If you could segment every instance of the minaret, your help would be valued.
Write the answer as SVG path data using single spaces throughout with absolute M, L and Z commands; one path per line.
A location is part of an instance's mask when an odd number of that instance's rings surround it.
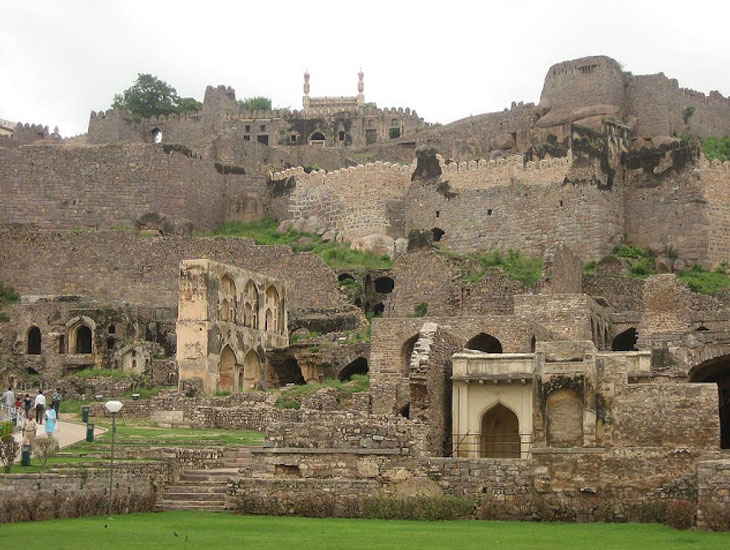
M 359 78 L 358 85 L 358 90 L 357 103 L 358 107 L 362 107 L 364 104 L 364 81 L 363 83 L 364 74 L 361 67 L 357 77 Z
M 304 93 L 303 100 L 303 109 L 305 110 L 309 109 L 310 105 L 310 97 L 309 99 L 310 85 L 309 83 L 310 75 L 307 68 L 304 74 L 304 82 L 303 89 Z

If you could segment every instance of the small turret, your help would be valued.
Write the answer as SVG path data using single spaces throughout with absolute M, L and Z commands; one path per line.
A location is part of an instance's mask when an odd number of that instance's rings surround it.
M 357 86 L 358 91 L 357 102 L 358 107 L 364 106 L 364 74 L 361 67 L 358 76 L 358 88 Z

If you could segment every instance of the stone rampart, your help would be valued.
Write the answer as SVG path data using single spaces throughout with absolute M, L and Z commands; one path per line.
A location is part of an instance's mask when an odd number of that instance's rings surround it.
M 216 171 L 212 163 L 199 160 L 173 150 L 166 153 L 163 147 L 138 145 L 89 147 L 39 146 L 32 145 L 13 149 L 0 148 L 0 216 L 7 223 L 33 223 L 44 229 L 57 229 L 133 227 L 136 219 L 149 212 L 163 213 L 174 219 L 189 220 L 200 230 L 213 230 L 224 220 L 226 205 L 226 178 Z
M 152 238 L 138 237 L 131 231 L 38 231 L 30 227 L 2 226 L 0 233 L 0 280 L 14 287 L 22 294 L 79 294 L 106 301 L 113 300 L 172 307 L 177 304 L 178 271 L 180 261 L 189 258 L 207 258 L 256 271 L 268 276 L 285 278 L 291 285 L 289 292 L 290 314 L 348 310 L 342 295 L 337 289 L 335 274 L 320 258 L 311 254 L 294 254 L 288 246 L 256 246 L 251 240 L 235 238 L 156 237 Z
M 325 224 L 327 229 L 333 229 L 341 232 L 345 241 L 375 233 L 402 236 L 394 233 L 394 229 L 388 215 L 390 201 L 402 201 L 410 182 L 411 167 L 405 165 L 376 162 L 328 172 L 321 170 L 306 174 L 303 168 L 294 168 L 272 174 L 272 180 L 283 180 L 293 176 L 296 180 L 296 188 L 291 192 L 288 213 L 288 217 L 292 219 L 307 218 L 317 215 Z

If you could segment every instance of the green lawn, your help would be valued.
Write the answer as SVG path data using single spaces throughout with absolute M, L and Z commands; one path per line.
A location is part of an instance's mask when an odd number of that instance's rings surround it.
M 701 548 L 705 550 L 730 548 L 730 533 L 682 532 L 656 524 L 576 524 L 469 521 L 433 522 L 294 518 L 184 512 L 167 512 L 160 514 L 140 514 L 128 516 L 118 516 L 111 520 L 92 518 L 1 525 L 0 536 L 5 548 L 20 548 L 29 545 L 56 549 L 87 549 L 196 548 L 315 549 L 455 549 L 484 548 L 547 550 L 599 549 L 634 550 Z

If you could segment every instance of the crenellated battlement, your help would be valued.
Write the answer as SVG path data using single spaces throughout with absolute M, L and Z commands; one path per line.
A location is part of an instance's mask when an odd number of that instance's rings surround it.
M 357 165 L 332 171 L 320 170 L 314 170 L 308 173 L 305 171 L 304 167 L 300 166 L 289 168 L 285 170 L 276 172 L 271 175 L 272 180 L 279 180 L 294 176 L 300 181 L 322 181 L 328 177 L 340 177 L 361 172 L 389 172 L 405 173 L 412 174 L 415 164 L 409 165 L 394 163 L 377 161 L 377 162 Z

